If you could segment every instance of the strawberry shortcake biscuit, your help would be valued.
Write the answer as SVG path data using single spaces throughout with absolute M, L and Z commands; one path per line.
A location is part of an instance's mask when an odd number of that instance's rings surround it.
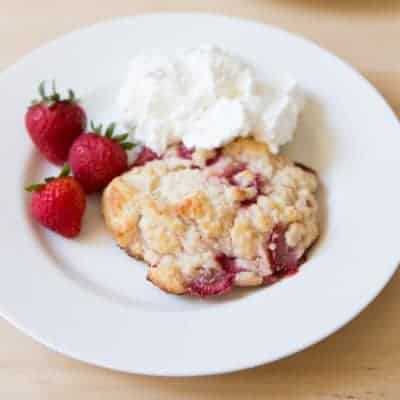
M 148 266 L 148 279 L 164 291 L 176 294 L 189 294 L 204 297 L 226 293 L 234 287 L 257 286 L 270 284 L 288 275 L 294 274 L 305 260 L 307 251 L 319 236 L 318 207 L 315 195 L 318 185 L 317 176 L 313 170 L 270 152 L 267 145 L 251 139 L 239 139 L 217 150 L 189 150 L 181 144 L 170 147 L 162 156 L 158 156 L 147 148 L 143 148 L 131 170 L 112 180 L 104 192 L 102 206 L 106 224 L 122 249 L 132 256 L 145 261 Z

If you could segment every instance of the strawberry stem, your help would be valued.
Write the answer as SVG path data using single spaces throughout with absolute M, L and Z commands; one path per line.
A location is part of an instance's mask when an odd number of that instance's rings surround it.
M 71 102 L 76 102 L 77 100 L 75 96 L 75 94 L 73 90 L 72 89 L 68 89 L 68 101 Z
M 113 137 L 113 140 L 119 142 L 123 142 L 127 139 L 129 135 L 126 132 L 125 134 L 117 135 Z
M 125 143 L 120 143 L 122 147 L 126 150 L 130 150 L 136 146 L 136 144 L 131 142 L 123 142 Z
M 25 190 L 29 192 L 35 192 L 40 190 L 46 186 L 46 184 L 56 179 L 65 177 L 69 176 L 70 172 L 70 168 L 68 164 L 65 164 L 57 177 L 47 177 L 44 179 L 45 183 L 36 183 L 25 187 Z
M 114 136 L 114 132 L 116 127 L 116 123 L 112 122 L 106 127 L 105 131 L 104 136 L 115 142 L 119 143 L 125 150 L 130 150 L 136 146 L 136 144 L 131 142 L 126 142 L 127 137 L 128 139 L 129 134 L 125 133 L 117 135 Z M 100 124 L 96 126 L 94 122 L 90 120 L 90 127 L 93 133 L 100 135 L 104 134 L 103 133 L 103 124 Z
M 61 177 L 65 177 L 69 176 L 70 172 L 71 171 L 69 166 L 68 164 L 64 164 L 63 168 L 62 168 L 58 177 L 61 178 Z
M 34 184 L 30 185 L 26 187 L 25 188 L 26 191 L 31 192 L 39 191 L 41 189 L 45 187 L 45 184 Z
M 45 88 L 45 81 L 41 81 L 39 85 L 39 89 L 38 89 L 40 96 L 42 99 L 46 99 L 47 98 Z
M 55 102 L 59 102 L 60 100 L 60 95 L 57 93 L 55 80 L 53 78 L 52 83 L 52 95 L 50 97 L 51 101 Z
M 105 136 L 111 139 L 113 135 L 116 125 L 115 123 L 111 123 L 107 128 L 105 132 Z
M 90 123 L 90 127 L 93 132 L 94 133 L 100 135 L 102 135 L 103 126 L 104 125 L 100 124 L 96 126 L 94 122 L 92 120 Z
M 46 81 L 41 81 L 38 88 L 39 95 L 39 99 L 34 99 L 30 105 L 33 106 L 41 104 L 47 107 L 50 107 L 55 104 L 59 102 L 76 102 L 78 101 L 75 96 L 74 92 L 70 89 L 68 91 L 68 96 L 64 100 L 61 96 L 57 91 L 56 84 L 55 80 L 52 80 L 52 91 L 50 95 L 47 95 L 46 90 Z

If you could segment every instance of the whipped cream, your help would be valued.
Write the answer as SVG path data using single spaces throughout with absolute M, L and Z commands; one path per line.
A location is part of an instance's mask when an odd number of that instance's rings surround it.
M 132 133 L 133 139 L 161 155 L 169 145 L 182 141 L 187 148 L 213 149 L 226 144 L 239 137 L 253 136 L 257 140 L 267 143 L 271 151 L 275 153 L 279 151 L 279 147 L 292 140 L 296 128 L 299 115 L 304 105 L 304 98 L 294 79 L 290 78 L 278 84 L 274 82 L 262 83 L 257 81 L 254 70 L 238 58 L 215 46 L 203 46 L 168 57 L 159 55 L 142 54 L 135 57 L 130 64 L 127 78 L 121 89 L 118 101 L 121 124 Z

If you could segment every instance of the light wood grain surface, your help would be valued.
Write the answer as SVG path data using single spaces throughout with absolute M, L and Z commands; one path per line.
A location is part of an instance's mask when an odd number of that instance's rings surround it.
M 4 321 L 0 319 L 0 400 L 26 399 L 37 400 L 53 399 L 66 400 L 141 399 L 146 400 L 199 399 L 214 400 L 235 399 L 314 400 L 363 399 L 367 400 L 400 399 L 400 321 L 398 317 L 400 306 L 400 278 L 398 274 L 373 304 L 349 325 L 325 341 L 301 353 L 276 363 L 250 370 L 223 376 L 184 379 L 154 378 L 117 373 L 89 366 L 53 353 L 20 333 Z M 277 25 L 310 38 L 347 60 L 364 74 L 385 96 L 399 116 L 400 113 L 400 1 L 290 0 L 72 0 L 65 1 L 45 0 L 0 0 L 0 70 L 11 64 L 32 49 L 63 33 L 106 18 L 159 11 L 195 11 L 214 12 L 251 18 Z

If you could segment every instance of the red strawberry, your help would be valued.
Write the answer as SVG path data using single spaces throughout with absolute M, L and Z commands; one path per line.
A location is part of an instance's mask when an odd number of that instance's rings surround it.
M 154 160 L 159 160 L 160 158 L 157 154 L 147 147 L 142 147 L 142 148 L 134 162 L 132 166 L 133 167 L 139 167 L 144 165 L 148 162 L 150 162 Z
M 37 147 L 42 155 L 54 164 L 61 165 L 67 160 L 69 149 L 76 137 L 84 131 L 86 124 L 86 115 L 83 109 L 78 105 L 73 91 L 69 89 L 69 97 L 63 100 L 57 92 L 53 81 L 53 93 L 47 97 L 45 90 L 45 84 L 43 81 L 39 87 L 40 100 L 34 100 L 28 109 L 25 116 L 25 124 L 28 131 L 33 142 Z
M 222 172 L 220 172 L 220 176 L 227 179 L 228 180 L 230 184 L 234 185 L 235 184 L 234 180 L 234 176 L 239 173 L 245 170 L 246 168 L 246 164 L 244 163 L 239 162 L 235 162 L 230 164 L 229 164 L 224 168 Z
M 68 238 L 76 237 L 80 232 L 82 219 L 86 205 L 86 199 L 85 194 L 81 186 L 75 178 L 69 176 L 69 168 L 65 166 L 58 177 L 54 178 L 46 178 L 45 183 L 32 185 L 26 188 L 27 191 L 32 192 L 30 203 L 30 210 L 34 219 L 44 226 Z
M 221 253 L 216 256 L 216 260 L 221 266 L 224 271 L 230 274 L 235 274 L 243 271 L 245 270 L 238 266 L 236 257 L 230 257 L 223 253 Z
M 296 273 L 299 267 L 304 261 L 303 254 L 295 248 L 289 246 L 286 241 L 285 236 L 288 227 L 282 224 L 277 224 L 273 229 L 267 241 L 267 254 L 270 265 L 274 275 L 281 277 Z
M 86 193 L 93 193 L 101 190 L 115 177 L 128 170 L 128 163 L 126 150 L 131 149 L 135 144 L 126 141 L 128 134 L 113 136 L 115 124 L 110 124 L 106 130 L 104 137 L 101 133 L 102 129 L 102 125 L 95 127 L 92 121 L 91 126 L 93 132 L 84 133 L 75 140 L 70 150 L 69 157 L 69 162 L 75 178 L 81 183 Z
M 193 153 L 195 149 L 194 148 L 190 149 L 186 147 L 183 143 L 180 143 L 177 148 L 177 153 L 179 157 L 184 159 L 191 160 L 192 158 Z
M 196 295 L 202 297 L 221 295 L 229 291 L 233 287 L 234 274 L 232 273 L 223 270 L 219 271 L 204 271 L 197 276 L 189 285 L 188 289 L 188 293 L 192 295 Z
M 210 166 L 218 162 L 219 159 L 221 158 L 222 152 L 221 148 L 217 148 L 215 151 L 215 153 L 214 157 L 211 158 L 206 161 L 206 166 Z

